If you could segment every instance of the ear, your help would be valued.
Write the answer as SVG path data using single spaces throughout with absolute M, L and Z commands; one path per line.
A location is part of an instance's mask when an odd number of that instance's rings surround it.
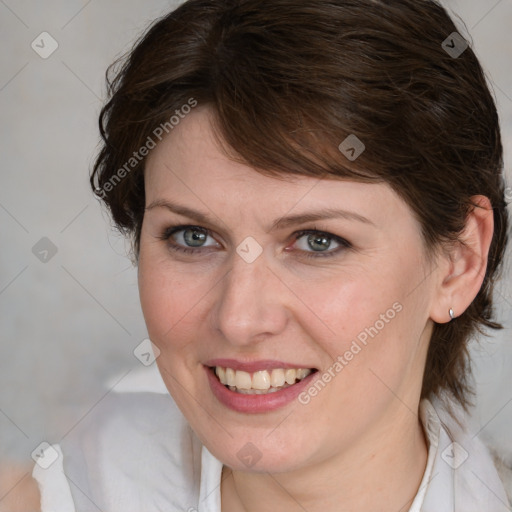
M 459 238 L 463 243 L 457 242 L 446 256 L 441 256 L 439 263 L 440 276 L 436 299 L 431 311 L 431 319 L 438 323 L 448 323 L 451 319 L 449 313 L 450 307 L 454 313 L 454 317 L 461 315 L 470 305 L 480 290 L 485 276 L 488 259 L 488 254 L 493 235 L 494 227 L 493 210 L 489 199 L 481 195 L 471 197 L 472 202 L 476 205 L 467 216 L 464 230 Z

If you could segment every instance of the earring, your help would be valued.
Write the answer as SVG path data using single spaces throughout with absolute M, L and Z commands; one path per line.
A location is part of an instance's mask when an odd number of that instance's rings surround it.
M 452 321 L 455 317 L 454 312 L 452 308 L 450 308 L 449 311 L 449 315 Z

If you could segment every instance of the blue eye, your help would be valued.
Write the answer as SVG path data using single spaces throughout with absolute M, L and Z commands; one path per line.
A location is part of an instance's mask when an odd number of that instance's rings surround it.
M 204 245 L 208 237 L 212 237 L 211 230 L 197 226 L 185 226 L 181 225 L 166 228 L 158 238 L 168 243 L 168 247 L 173 251 L 189 254 L 195 254 L 204 253 L 208 247 L 212 247 L 216 248 L 218 244 Z M 304 249 L 299 249 L 300 257 L 310 258 L 329 257 L 334 256 L 342 251 L 352 247 L 350 243 L 344 239 L 340 237 L 314 229 L 300 231 L 294 234 L 296 242 L 307 236 L 306 240 L 307 246 L 311 251 Z M 186 245 L 176 243 L 175 235 L 179 234 Z M 334 250 L 330 250 L 333 240 L 337 246 Z
M 167 244 L 171 250 L 191 254 L 199 252 L 205 252 L 200 249 L 205 245 L 202 245 L 209 235 L 211 237 L 211 233 L 208 229 L 195 226 L 176 226 L 165 229 L 159 238 L 170 243 Z M 172 241 L 174 235 L 183 231 L 182 239 L 190 246 L 183 246 Z
M 296 233 L 296 242 L 307 235 L 306 242 L 308 247 L 313 249 L 313 252 L 304 251 L 304 256 L 308 258 L 330 257 L 336 255 L 345 249 L 351 248 L 351 243 L 340 237 L 314 229 L 312 230 L 306 230 Z M 331 246 L 333 240 L 339 246 L 333 250 L 327 251 Z

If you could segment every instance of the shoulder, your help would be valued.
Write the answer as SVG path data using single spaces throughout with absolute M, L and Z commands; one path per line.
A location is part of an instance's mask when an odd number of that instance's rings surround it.
M 494 464 L 501 481 L 502 482 L 510 504 L 512 507 L 512 465 L 509 460 L 498 452 L 496 448 L 491 445 L 487 439 L 483 439 L 484 442 L 488 448 Z
M 436 460 L 439 471 L 444 472 L 453 481 L 456 500 L 463 500 L 467 505 L 466 510 L 472 510 L 474 506 L 483 505 L 479 509 L 494 510 L 508 503 L 512 504 L 512 470 L 506 460 L 498 455 L 498 450 L 488 438 L 474 434 L 481 430 L 472 416 L 465 411 L 449 396 L 445 395 L 441 398 L 435 397 L 425 401 L 424 408 L 428 407 L 439 425 L 441 434 L 437 436 L 439 443 Z
M 83 416 L 59 444 L 63 455 L 63 471 L 68 481 L 77 511 L 90 508 L 91 500 L 99 509 L 133 511 L 144 509 L 166 509 L 173 505 L 176 510 L 192 504 L 197 493 L 197 474 L 200 469 L 201 445 L 169 394 L 146 392 L 113 393 L 106 396 Z
M 128 463 L 135 458 L 140 462 L 152 455 L 155 449 L 162 450 L 169 449 L 174 451 L 175 446 L 193 442 L 193 433 L 170 395 L 147 392 L 136 393 L 111 393 L 84 415 L 60 443 L 64 451 L 68 452 L 68 459 L 78 450 L 87 463 L 93 465 L 111 461 L 115 457 L 116 465 L 120 465 L 121 461 Z M 128 471 L 129 466 L 124 466 L 124 471 Z

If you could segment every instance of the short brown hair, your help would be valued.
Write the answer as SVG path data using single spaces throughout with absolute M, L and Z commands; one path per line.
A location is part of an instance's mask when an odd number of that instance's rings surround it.
M 189 0 L 161 19 L 155 21 L 124 59 L 114 63 L 107 72 L 109 99 L 99 117 L 103 143 L 91 176 L 91 186 L 103 199 L 120 231 L 132 237 L 136 259 L 145 205 L 143 169 L 146 158 L 133 159 L 134 152 L 155 138 L 159 125 L 172 129 L 169 119 L 192 100 L 211 107 L 219 137 L 229 155 L 269 176 L 290 174 L 388 183 L 409 206 L 420 223 L 428 254 L 459 238 L 474 195 L 487 195 L 493 207 L 495 228 L 485 278 L 473 303 L 452 322 L 434 325 L 423 381 L 422 398 L 446 389 L 467 409 L 472 391 L 467 343 L 472 335 L 486 327 L 497 329 L 503 327 L 493 320 L 492 294 L 507 242 L 508 217 L 503 176 L 503 155 L 497 111 L 483 71 L 470 45 L 458 56 L 447 49 L 464 49 L 464 41 L 444 8 L 433 0 L 271 0 Z M 365 151 L 353 162 L 337 148 L 349 135 L 354 135 L 365 144 Z

